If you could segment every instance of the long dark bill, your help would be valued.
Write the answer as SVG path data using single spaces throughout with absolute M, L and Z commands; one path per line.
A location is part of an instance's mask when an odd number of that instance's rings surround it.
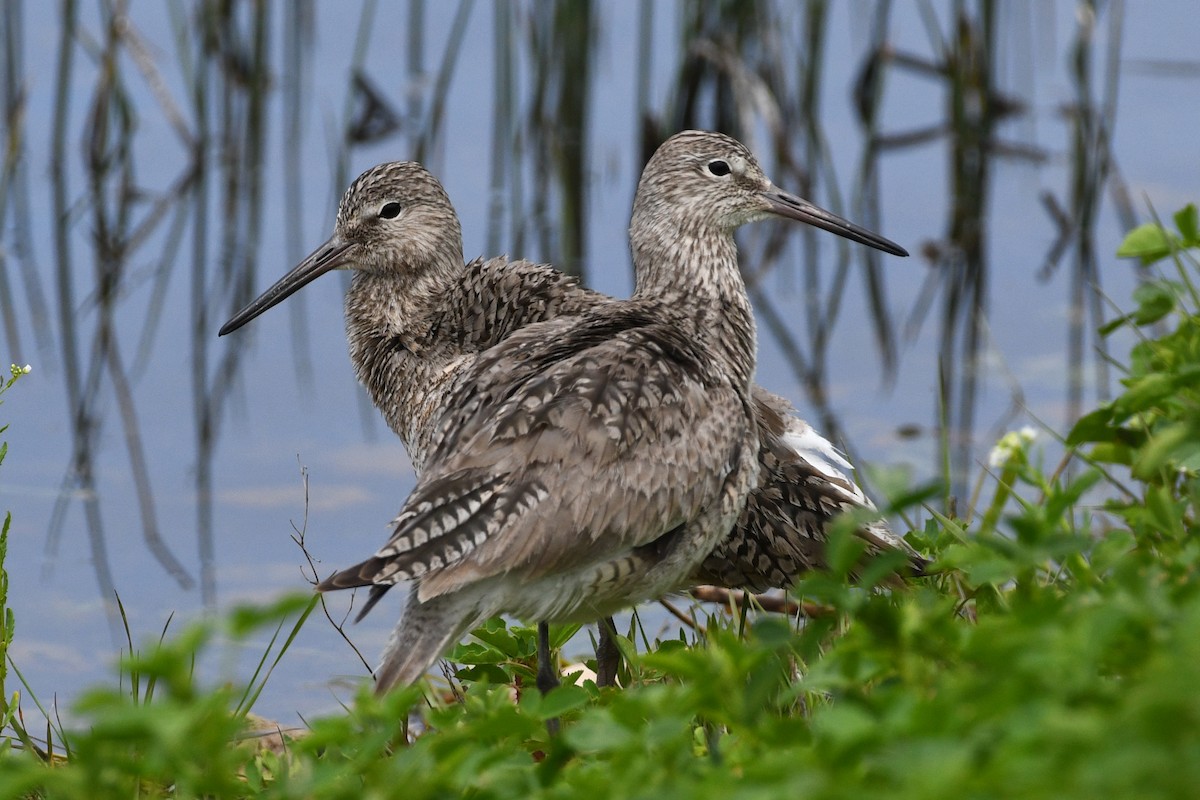
M 233 316 L 219 331 L 219 336 L 223 336 L 237 329 L 283 300 L 318 277 L 345 264 L 351 245 L 343 241 L 335 235 L 322 245 L 257 298 Z
M 763 193 L 763 197 L 768 203 L 770 211 L 780 216 L 809 224 L 851 240 L 897 256 L 909 256 L 908 250 L 885 238 L 819 207 L 799 197 L 773 188 Z

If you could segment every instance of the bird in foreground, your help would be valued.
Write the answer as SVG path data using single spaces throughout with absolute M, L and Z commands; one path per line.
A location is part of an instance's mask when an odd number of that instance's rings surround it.
M 438 414 L 484 352 L 534 322 L 582 314 L 618 302 L 578 286 L 577 281 L 542 265 L 494 259 L 462 265 L 460 224 L 440 184 L 416 163 L 399 162 L 377 166 L 358 178 L 343 197 L 333 238 L 223 327 L 222 334 L 236 329 L 324 272 L 337 268 L 356 269 L 346 306 L 351 355 L 359 377 L 409 450 L 419 471 L 424 470 Z M 801 571 L 824 566 L 823 547 L 827 521 L 845 508 L 873 506 L 844 471 L 851 468 L 833 447 L 794 415 L 786 401 L 755 386 L 752 402 L 760 441 L 758 481 L 737 524 L 684 583 L 708 582 L 757 590 L 790 584 Z M 635 229 L 656 222 L 655 204 L 669 202 L 658 188 L 645 198 L 653 202 L 634 218 L 635 256 L 650 268 L 671 269 L 680 256 L 661 235 Z M 898 246 L 772 188 L 775 203 L 786 205 L 791 215 L 891 253 L 905 254 Z M 735 141 L 715 135 L 689 134 L 714 137 L 733 157 L 692 164 L 710 180 L 734 174 L 744 180 L 753 161 Z M 916 572 L 924 561 L 880 522 L 860 529 L 870 551 L 902 550 Z
M 392 539 L 371 558 L 320 583 L 318 590 L 371 586 L 371 604 L 398 581 L 412 581 L 408 604 L 376 674 L 378 691 L 417 680 L 451 644 L 483 620 L 505 612 L 525 619 L 586 622 L 677 589 L 735 522 L 757 477 L 757 439 L 750 396 L 756 349 L 755 324 L 738 267 L 732 232 L 739 224 L 773 212 L 765 178 L 745 173 L 752 165 L 727 142 L 700 134 L 669 139 L 647 163 L 635 202 L 634 246 L 661 252 L 667 240 L 690 255 L 667 264 L 654 259 L 637 272 L 637 287 L 631 299 L 603 304 L 580 315 L 530 324 L 480 355 L 450 397 L 434 429 L 424 471 L 396 520 Z M 740 180 L 707 165 L 732 161 Z

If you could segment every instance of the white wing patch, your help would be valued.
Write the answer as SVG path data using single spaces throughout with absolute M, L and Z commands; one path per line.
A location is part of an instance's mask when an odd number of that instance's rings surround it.
M 788 430 L 780 439 L 797 457 L 825 476 L 829 481 L 829 486 L 836 489 L 848 502 L 863 508 L 875 510 L 876 506 L 847 474 L 853 467 L 834 445 L 803 421 L 791 416 L 788 420 Z M 866 524 L 862 532 L 870 542 L 883 549 L 899 549 L 906 552 L 915 553 L 905 541 L 890 530 L 883 521 Z
M 848 475 L 854 468 L 831 442 L 816 432 L 809 424 L 791 415 L 788 419 L 788 429 L 781 438 L 782 442 L 800 459 L 827 478 L 832 488 L 836 488 L 849 504 L 875 510 L 875 505 Z

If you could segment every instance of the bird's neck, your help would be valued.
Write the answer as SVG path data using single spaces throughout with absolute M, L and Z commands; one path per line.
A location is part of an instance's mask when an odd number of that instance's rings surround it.
M 657 220 L 654 224 L 640 224 L 636 214 L 630 232 L 636 279 L 635 298 L 653 299 L 681 312 L 680 321 L 700 341 L 747 387 L 752 383 L 756 356 L 756 326 L 738 263 L 736 244 L 729 231 Z
M 355 270 L 345 301 L 347 331 L 351 342 L 352 358 L 357 366 L 360 358 L 355 355 L 355 339 L 366 340 L 372 337 L 383 338 L 414 348 L 426 339 L 446 294 L 461 275 L 451 275 L 443 270 L 428 270 L 416 278 L 404 277 L 392 272 L 378 272 Z M 462 269 L 461 263 L 457 269 L 460 274 Z
M 446 366 L 452 355 L 437 341 L 437 325 L 443 313 L 445 298 L 455 284 L 443 273 L 428 272 L 418 280 L 404 279 L 395 273 L 355 271 L 345 299 L 345 314 L 350 357 L 357 377 L 383 414 L 388 424 L 402 439 L 416 467 L 421 468 L 427 443 L 428 416 L 433 413 L 433 403 L 440 395 L 433 390 L 446 379 Z

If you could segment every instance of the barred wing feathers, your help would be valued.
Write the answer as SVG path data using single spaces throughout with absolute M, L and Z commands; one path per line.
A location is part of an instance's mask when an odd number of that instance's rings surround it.
M 747 410 L 736 388 L 717 377 L 694 344 L 660 321 L 665 310 L 634 307 L 617 313 L 601 312 L 529 326 L 479 356 L 468 377 L 452 394 L 433 438 L 433 449 L 421 480 L 397 518 L 392 539 L 373 558 L 329 581 L 329 588 L 421 578 L 417 597 L 423 602 L 487 577 L 515 571 L 530 579 L 617 559 L 685 524 L 717 500 L 747 438 Z

